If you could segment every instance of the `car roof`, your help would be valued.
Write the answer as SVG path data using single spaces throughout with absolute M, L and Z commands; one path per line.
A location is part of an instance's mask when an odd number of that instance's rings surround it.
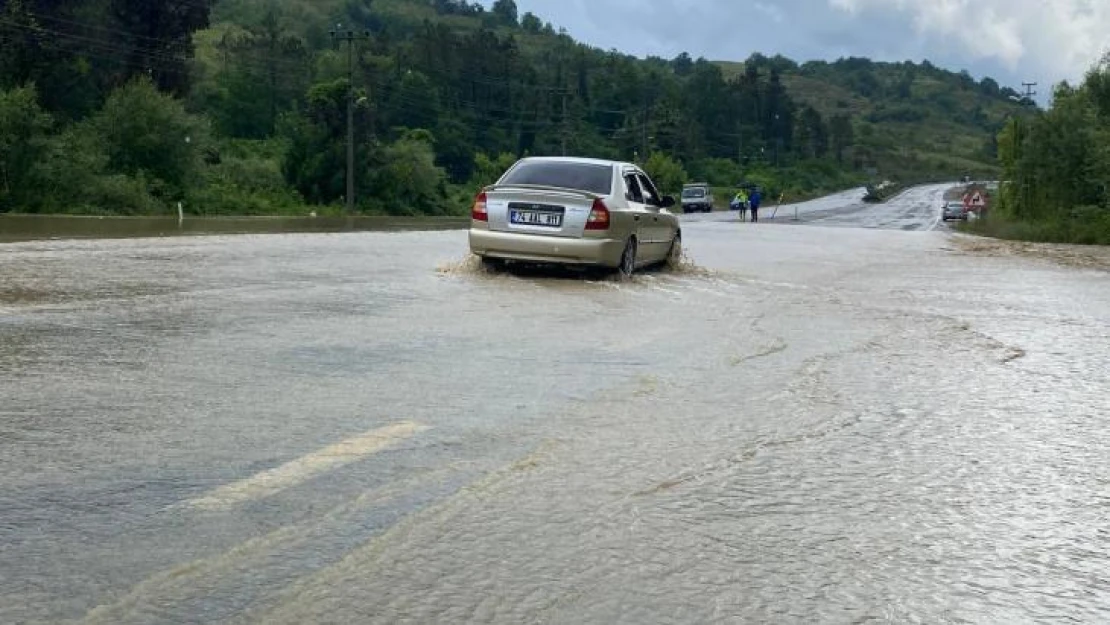
M 593 158 L 577 157 L 553 156 L 548 156 L 544 157 L 526 157 L 520 160 L 523 162 L 542 162 L 563 163 L 586 164 L 605 166 L 614 166 L 640 168 L 632 163 Z

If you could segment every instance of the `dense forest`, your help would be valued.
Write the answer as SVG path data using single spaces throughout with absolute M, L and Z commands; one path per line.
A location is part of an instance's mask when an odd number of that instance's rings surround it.
M 1080 86 L 1060 84 L 1054 92 L 1053 105 L 1047 112 L 1012 118 L 999 137 L 999 152 L 1004 171 L 999 208 L 988 222 L 982 225 L 986 232 L 1014 238 L 1050 241 L 1110 244 L 1110 53 L 1099 64 L 1092 68 Z
M 358 210 L 366 213 L 461 214 L 477 186 L 490 182 L 519 155 L 570 154 L 641 161 L 668 191 L 693 177 L 726 187 L 747 181 L 796 197 L 884 178 L 916 180 L 998 175 L 996 134 L 1023 108 L 1013 90 L 923 63 L 877 63 L 857 58 L 803 63 L 758 54 L 738 64 L 689 57 L 642 59 L 577 43 L 568 33 L 532 13 L 519 14 L 514 0 L 497 0 L 490 5 L 452 0 L 0 0 L 0 211 L 136 214 L 163 211 L 182 201 L 189 212 L 209 214 L 275 214 L 339 210 L 344 201 L 348 104 L 353 110 Z

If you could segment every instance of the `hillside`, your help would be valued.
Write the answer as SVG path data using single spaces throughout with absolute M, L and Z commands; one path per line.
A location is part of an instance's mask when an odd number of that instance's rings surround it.
M 928 63 L 885 63 L 855 58 L 831 62 L 808 62 L 801 65 L 780 57 L 772 60 L 756 56 L 755 63 L 776 65 L 783 73 L 783 81 L 791 95 L 802 104 L 812 106 L 825 116 L 849 113 L 858 132 L 857 150 L 884 164 L 886 168 L 908 173 L 966 169 L 975 176 L 994 175 L 998 173 L 996 136 L 1007 121 L 1022 109 L 1017 92 L 1000 86 L 990 77 L 977 82 L 965 72 L 956 73 L 938 68 Z M 726 76 L 734 77 L 743 73 L 746 63 L 720 62 Z
M 0 89 L 11 120 L 23 120 L 7 131 L 24 146 L 18 163 L 7 164 L 0 210 L 49 211 L 150 212 L 184 200 L 189 210 L 210 213 L 300 212 L 306 203 L 324 208 L 341 206 L 345 193 L 346 100 L 348 91 L 347 43 L 329 33 L 351 34 L 358 209 L 368 212 L 437 214 L 463 211 L 474 187 L 489 181 L 518 155 L 567 153 L 644 161 L 668 190 L 693 177 L 726 186 L 749 180 L 796 197 L 854 185 L 875 177 L 911 180 L 995 174 L 993 137 L 1017 106 L 1008 99 L 1012 92 L 925 64 L 883 64 L 860 59 L 804 63 L 756 55 L 742 63 L 717 63 L 688 57 L 640 59 L 583 45 L 538 16 L 519 13 L 513 0 L 497 0 L 491 9 L 463 0 L 229 0 L 152 9 L 140 0 L 25 0 L 0 9 Z M 180 128 L 175 139 L 145 133 L 168 124 Z M 84 172 L 81 178 L 52 179 L 75 168 Z

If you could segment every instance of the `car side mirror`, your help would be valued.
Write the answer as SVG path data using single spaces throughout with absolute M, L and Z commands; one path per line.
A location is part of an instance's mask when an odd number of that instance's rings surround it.
M 666 195 L 662 197 L 661 204 L 661 208 L 670 208 L 676 206 L 676 199 L 672 196 Z

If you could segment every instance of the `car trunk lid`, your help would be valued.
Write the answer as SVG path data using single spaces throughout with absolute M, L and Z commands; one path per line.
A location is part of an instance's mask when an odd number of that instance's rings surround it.
M 492 231 L 516 232 L 542 236 L 565 237 L 582 237 L 594 201 L 603 196 L 585 191 L 538 185 L 513 185 L 495 186 L 485 188 L 487 201 L 488 227 Z

